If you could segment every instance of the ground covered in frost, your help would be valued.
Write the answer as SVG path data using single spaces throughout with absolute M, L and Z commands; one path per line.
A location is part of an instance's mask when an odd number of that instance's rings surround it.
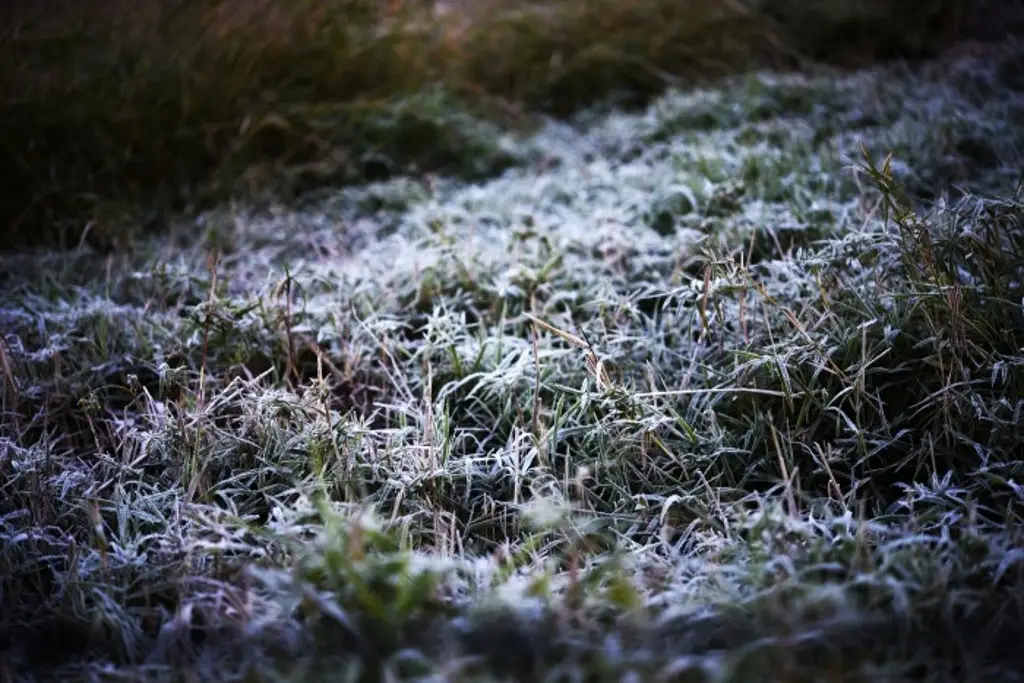
M 132 254 L 23 252 L 0 263 L 0 400 L 0 646 L 9 680 L 217 680 L 588 680 L 743 681 L 1014 680 L 1024 628 L 1024 288 L 1024 197 L 1017 186 L 1024 157 L 1024 48 L 1014 42 L 917 67 L 889 66 L 852 74 L 754 75 L 707 90 L 668 93 L 641 112 L 597 111 L 503 143 L 519 162 L 502 176 L 479 184 L 406 178 L 327 194 L 269 212 L 227 206 L 135 245 Z

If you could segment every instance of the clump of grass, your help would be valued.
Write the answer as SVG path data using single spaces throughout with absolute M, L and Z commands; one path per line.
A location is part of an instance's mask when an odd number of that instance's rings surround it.
M 518 131 L 536 110 L 566 113 L 619 93 L 635 101 L 676 82 L 704 81 L 757 66 L 791 64 L 800 59 L 837 57 L 827 46 L 842 47 L 834 36 L 853 37 L 856 60 L 925 54 L 961 35 L 979 35 L 969 16 L 1012 23 L 998 4 L 937 0 L 896 11 L 892 4 L 829 0 L 795 12 L 783 2 L 639 1 L 477 3 L 438 8 L 427 2 L 385 3 L 374 0 L 239 3 L 228 0 L 118 2 L 113 0 L 43 13 L 22 9 L 3 39 L 7 99 L 0 112 L 4 136 L 3 167 L 9 179 L 0 196 L 6 243 L 49 241 L 77 244 L 88 221 L 88 238 L 104 248 L 124 246 L 142 229 L 163 226 L 163 210 L 204 206 L 233 194 L 290 196 L 323 186 L 356 183 L 396 173 L 444 172 L 472 178 L 495 173 L 516 162 L 484 120 Z
M 642 112 L 589 114 L 570 124 L 549 123 L 513 152 L 527 157 L 542 148 L 547 167 L 518 166 L 485 183 L 388 181 L 319 198 L 297 210 L 225 206 L 138 242 L 133 253 L 102 256 L 86 249 L 4 257 L 0 405 L 0 656 L 25 681 L 66 673 L 162 680 L 318 680 L 443 677 L 462 680 L 924 680 L 1005 679 L 1018 671 L 1022 625 L 1021 372 L 1023 361 L 1020 141 L 1019 42 L 982 54 L 835 76 L 754 74 L 709 88 L 668 92 Z M 984 159 L 959 143 L 980 137 L 994 157 Z M 55 662 L 52 642 L 69 642 Z

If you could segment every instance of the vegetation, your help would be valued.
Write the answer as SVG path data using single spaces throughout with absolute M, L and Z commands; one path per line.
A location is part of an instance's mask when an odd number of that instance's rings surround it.
M 168 210 L 209 208 L 228 197 L 286 200 L 318 188 L 412 172 L 478 177 L 499 171 L 516 161 L 494 142 L 493 125 L 519 130 L 530 126 L 537 111 L 565 114 L 615 95 L 628 104 L 674 85 L 703 82 L 756 67 L 793 67 L 810 58 L 857 66 L 880 58 L 929 56 L 953 40 L 1022 26 L 1023 11 L 1002 0 L 928 0 L 900 4 L 885 0 L 734 0 L 643 0 L 581 0 L 497 2 L 342 0 L 245 1 L 233 0 L 96 0 L 84 3 L 22 3 L 0 39 L 0 82 L 8 96 L 0 107 L 0 170 L 8 180 L 0 190 L 1 239 L 10 246 L 43 243 L 74 246 L 84 237 L 105 248 L 125 248 L 140 229 L 165 226 Z
M 515 32 L 460 35 L 429 89 L 390 61 L 361 91 L 330 102 L 323 120 L 293 107 L 331 68 L 294 69 L 296 89 L 251 120 L 249 132 L 275 126 L 283 151 L 321 124 L 338 136 L 323 147 L 358 160 L 349 185 L 262 192 L 295 167 L 267 163 L 245 135 L 232 133 L 199 165 L 195 139 L 171 135 L 212 120 L 241 121 L 254 80 L 228 80 L 244 59 L 195 75 L 220 79 L 193 111 L 141 135 L 157 106 L 141 93 L 156 73 L 179 77 L 148 30 L 180 35 L 168 16 L 118 28 L 153 50 L 146 77 L 124 79 L 124 120 L 101 117 L 115 92 L 43 116 L 42 98 L 17 103 L 41 114 L 16 125 L 62 127 L 72 115 L 110 122 L 75 151 L 58 134 L 45 154 L 68 155 L 66 186 L 95 182 L 97 202 L 130 237 L 130 249 L 35 248 L 0 256 L 0 680 L 293 681 L 962 681 L 1019 680 L 1024 622 L 1024 183 L 1024 40 L 963 45 L 920 62 L 752 71 L 696 87 L 682 84 L 633 107 L 611 97 L 613 89 L 644 90 L 613 69 L 574 72 L 519 52 L 521 81 L 490 74 L 481 111 L 467 109 L 448 75 L 514 68 L 503 37 L 547 30 L 537 8 L 519 8 Z M 148 209 L 146 170 L 181 145 L 180 184 L 253 180 L 259 191 L 210 193 L 211 204 L 195 215 L 171 212 L 162 230 L 142 230 L 118 216 Z M 81 176 L 95 159 L 138 135 L 140 155 Z M 277 65 L 322 63 L 295 53 L 327 44 L 286 35 Z M 552 85 L 568 73 L 605 75 L 576 94 Z M 598 8 L 653 16 L 658 4 L 578 5 L 582 17 Z M 607 39 L 631 55 L 643 24 Z M 531 114 L 503 120 L 507 100 Z M 665 47 L 649 32 L 651 65 Z M 774 28 L 792 22 L 777 2 Z M 409 94 L 385 82 L 408 77 Z M 80 54 L 108 58 L 85 42 Z M 587 95 L 595 105 L 568 115 Z

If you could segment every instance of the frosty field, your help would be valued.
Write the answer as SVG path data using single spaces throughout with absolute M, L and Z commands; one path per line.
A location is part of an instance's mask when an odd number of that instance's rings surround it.
M 831 681 L 1020 680 L 1024 615 L 1024 194 L 1024 53 L 1020 41 L 953 53 L 917 67 L 895 64 L 855 72 L 761 73 L 665 94 L 643 109 L 595 108 L 522 137 L 481 127 L 512 164 L 503 173 L 472 182 L 451 177 L 403 176 L 265 209 L 230 203 L 136 240 L 130 252 L 105 255 L 89 249 L 5 253 L 0 264 L 0 586 L 0 672 L 5 680 Z

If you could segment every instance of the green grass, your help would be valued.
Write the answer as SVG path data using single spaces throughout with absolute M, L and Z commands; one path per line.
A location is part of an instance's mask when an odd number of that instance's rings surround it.
M 494 142 L 489 126 L 528 130 L 537 111 L 563 115 L 615 95 L 634 105 L 669 85 L 704 82 L 757 67 L 795 66 L 810 58 L 857 66 L 883 58 L 928 56 L 954 40 L 1021 25 L 1021 12 L 1002 0 L 928 0 L 901 8 L 889 0 L 825 0 L 808 4 L 773 0 L 641 0 L 562 0 L 552 3 L 478 2 L 438 16 L 429 2 L 384 3 L 379 0 L 349 0 L 242 3 L 235 0 L 100 0 L 41 11 L 20 10 L 0 36 L 0 81 L 7 93 L 0 107 L 0 169 L 8 179 L 0 190 L 0 217 L 5 245 L 75 245 L 84 238 L 113 250 L 130 247 L 136 233 L 165 227 L 167 211 L 209 208 L 228 198 L 288 200 L 317 189 L 411 173 L 492 175 L 520 161 Z
M 0 671 L 9 679 L 316 681 L 367 680 L 807 681 L 1016 680 L 1023 623 L 1024 340 L 1021 41 L 1011 41 L 911 67 L 899 63 L 856 71 L 763 72 L 665 93 L 642 110 L 592 109 L 511 140 L 481 131 L 481 140 L 520 160 L 493 179 L 407 176 L 324 192 L 297 204 L 226 203 L 135 239 L 132 251 L 36 250 L 0 257 L 0 374 Z

